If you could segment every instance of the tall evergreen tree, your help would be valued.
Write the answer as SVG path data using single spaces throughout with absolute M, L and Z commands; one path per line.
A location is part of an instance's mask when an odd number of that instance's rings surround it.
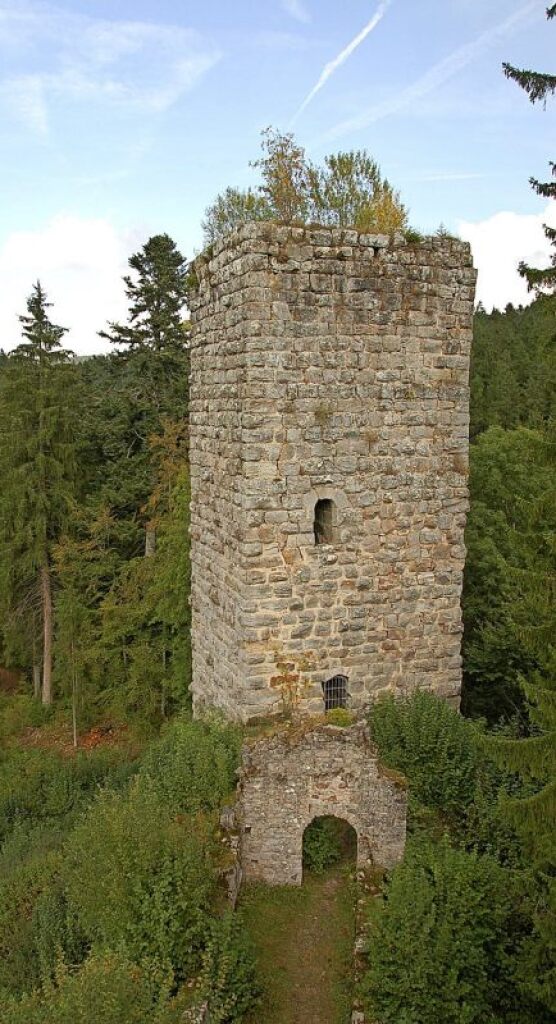
M 531 103 L 542 102 L 545 106 L 548 97 L 556 93 L 556 75 L 518 68 L 506 62 L 503 66 L 505 76 L 516 82 L 528 95 Z M 522 261 L 519 266 L 519 272 L 527 281 L 529 289 L 538 293 L 556 291 L 556 229 L 544 224 L 545 235 L 555 250 L 548 268 L 542 269 L 528 266 Z M 543 198 L 556 198 L 556 162 L 550 161 L 550 165 L 553 181 L 542 182 L 534 177 L 529 178 L 532 188 Z M 546 15 L 549 20 L 556 18 L 556 3 L 546 9 Z
M 103 432 L 109 449 L 103 470 L 102 502 L 121 514 L 141 529 L 145 526 L 142 511 L 154 484 L 154 471 L 150 462 L 148 438 L 160 431 L 163 416 L 186 419 L 188 403 L 188 324 L 184 321 L 186 292 L 186 261 L 171 238 L 165 234 L 151 237 L 140 251 L 130 257 L 129 265 L 135 273 L 124 278 L 129 305 L 128 324 L 109 324 L 109 331 L 100 333 L 120 348 L 108 370 L 108 390 L 96 397 L 105 414 L 100 416 L 107 422 Z M 147 526 L 144 536 L 144 549 L 147 554 L 152 550 L 154 535 Z M 92 443 L 98 446 L 99 408 L 92 423 Z M 109 434 L 114 425 L 117 434 Z
M 42 700 L 46 705 L 52 701 L 53 628 L 52 549 L 66 521 L 76 479 L 76 404 L 73 398 L 73 375 L 69 352 L 60 345 L 66 329 L 51 322 L 48 312 L 50 304 L 38 281 L 27 302 L 27 313 L 20 317 L 24 341 L 10 354 L 2 376 L 0 403 L 0 472 L 3 484 L 0 500 L 0 555 L 5 585 L 4 602 L 25 609 L 24 620 L 38 623 L 42 636 Z M 35 648 L 39 639 L 32 628 L 31 641 Z M 37 661 L 34 653 L 33 665 L 36 676 Z
M 140 251 L 132 255 L 128 262 L 136 277 L 129 275 L 124 277 L 129 307 L 128 325 L 109 323 L 109 331 L 100 332 L 100 336 L 124 347 L 126 352 L 148 349 L 161 353 L 181 353 L 184 345 L 183 319 L 186 296 L 186 263 L 174 242 L 167 234 L 151 236 Z

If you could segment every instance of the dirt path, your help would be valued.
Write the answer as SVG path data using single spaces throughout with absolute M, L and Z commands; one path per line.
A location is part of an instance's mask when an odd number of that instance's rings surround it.
M 264 988 L 263 1003 L 250 1020 L 250 1024 L 348 1024 L 351 1010 L 351 979 L 354 927 L 353 893 L 348 871 L 344 867 L 323 876 L 309 878 L 300 889 L 255 887 L 246 894 L 244 905 L 247 926 L 255 943 L 259 964 L 259 976 Z

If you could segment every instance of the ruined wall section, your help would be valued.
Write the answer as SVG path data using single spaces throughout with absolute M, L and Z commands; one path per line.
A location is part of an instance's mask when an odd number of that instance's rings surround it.
M 363 707 L 377 692 L 425 686 L 456 700 L 460 689 L 461 586 L 464 555 L 463 533 L 467 503 L 468 423 L 468 376 L 475 274 L 467 244 L 437 237 L 413 244 L 349 231 L 254 224 L 242 228 L 195 265 L 199 286 L 192 303 L 191 457 L 192 461 L 193 685 L 195 705 L 216 704 L 235 717 L 247 719 L 296 703 L 309 713 L 322 711 L 322 681 L 337 673 L 347 674 L 354 707 Z M 337 510 L 334 544 L 316 547 L 312 523 L 317 499 L 331 497 Z
M 364 869 L 374 865 L 390 868 L 403 857 L 406 825 L 406 793 L 403 779 L 381 768 L 365 727 L 358 725 L 349 728 L 321 726 L 306 732 L 301 729 L 281 732 L 244 747 L 238 799 L 241 860 L 246 881 L 264 881 L 270 884 L 301 884 L 303 832 L 314 818 L 329 815 L 343 819 L 353 826 L 357 835 L 357 864 Z

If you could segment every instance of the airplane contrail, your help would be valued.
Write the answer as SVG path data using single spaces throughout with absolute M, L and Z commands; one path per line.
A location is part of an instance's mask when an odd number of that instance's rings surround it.
M 382 19 L 392 0 L 383 0 L 374 15 L 364 27 L 339 54 L 325 65 L 314 87 L 310 90 L 291 120 L 292 124 L 301 114 L 332 75 L 350 56 L 354 51 L 374 29 Z
M 460 47 L 434 65 L 419 78 L 397 94 L 338 124 L 325 133 L 321 140 L 330 140 L 366 127 L 370 124 L 396 113 L 439 87 L 446 81 L 490 48 L 497 40 L 501 39 L 514 30 L 533 13 L 538 11 L 540 6 L 537 0 L 530 0 L 502 22 L 493 26 L 479 35 L 476 39 Z

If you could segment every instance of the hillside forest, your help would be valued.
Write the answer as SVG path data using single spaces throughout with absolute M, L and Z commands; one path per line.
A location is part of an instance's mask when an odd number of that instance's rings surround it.
M 106 325 L 110 354 L 78 359 L 42 281 L 33 285 L 21 317 L 21 344 L 0 360 L 0 1001 L 2 1024 L 175 1024 L 179 1021 L 261 1022 L 266 982 L 253 906 L 269 907 L 265 893 L 247 894 L 232 913 L 222 890 L 227 855 L 218 826 L 220 809 L 234 789 L 242 730 L 217 720 L 192 721 L 190 710 L 187 260 L 167 234 L 159 234 L 131 255 L 124 283 L 130 312 L 125 323 Z M 375 878 L 357 897 L 366 919 L 366 967 L 356 984 L 355 999 L 380 1024 L 547 1024 L 556 1020 L 554 836 L 556 675 L 554 591 L 556 575 L 555 386 L 556 297 L 551 287 L 537 287 L 536 299 L 526 307 L 476 311 L 471 370 L 470 507 L 464 592 L 464 684 L 461 714 L 424 691 L 399 701 L 383 698 L 370 709 L 370 728 L 385 764 L 407 778 L 410 821 L 406 854 L 400 866 Z M 366 153 L 339 153 L 314 167 L 292 137 L 269 130 L 264 136 L 258 190 L 226 190 L 206 213 L 206 243 L 251 217 L 405 232 L 409 244 L 420 244 L 399 196 Z M 339 858 L 336 838 L 324 827 L 307 849 L 307 870 L 318 876 Z M 337 1024 L 350 1020 L 345 1004 L 338 1004 Z

